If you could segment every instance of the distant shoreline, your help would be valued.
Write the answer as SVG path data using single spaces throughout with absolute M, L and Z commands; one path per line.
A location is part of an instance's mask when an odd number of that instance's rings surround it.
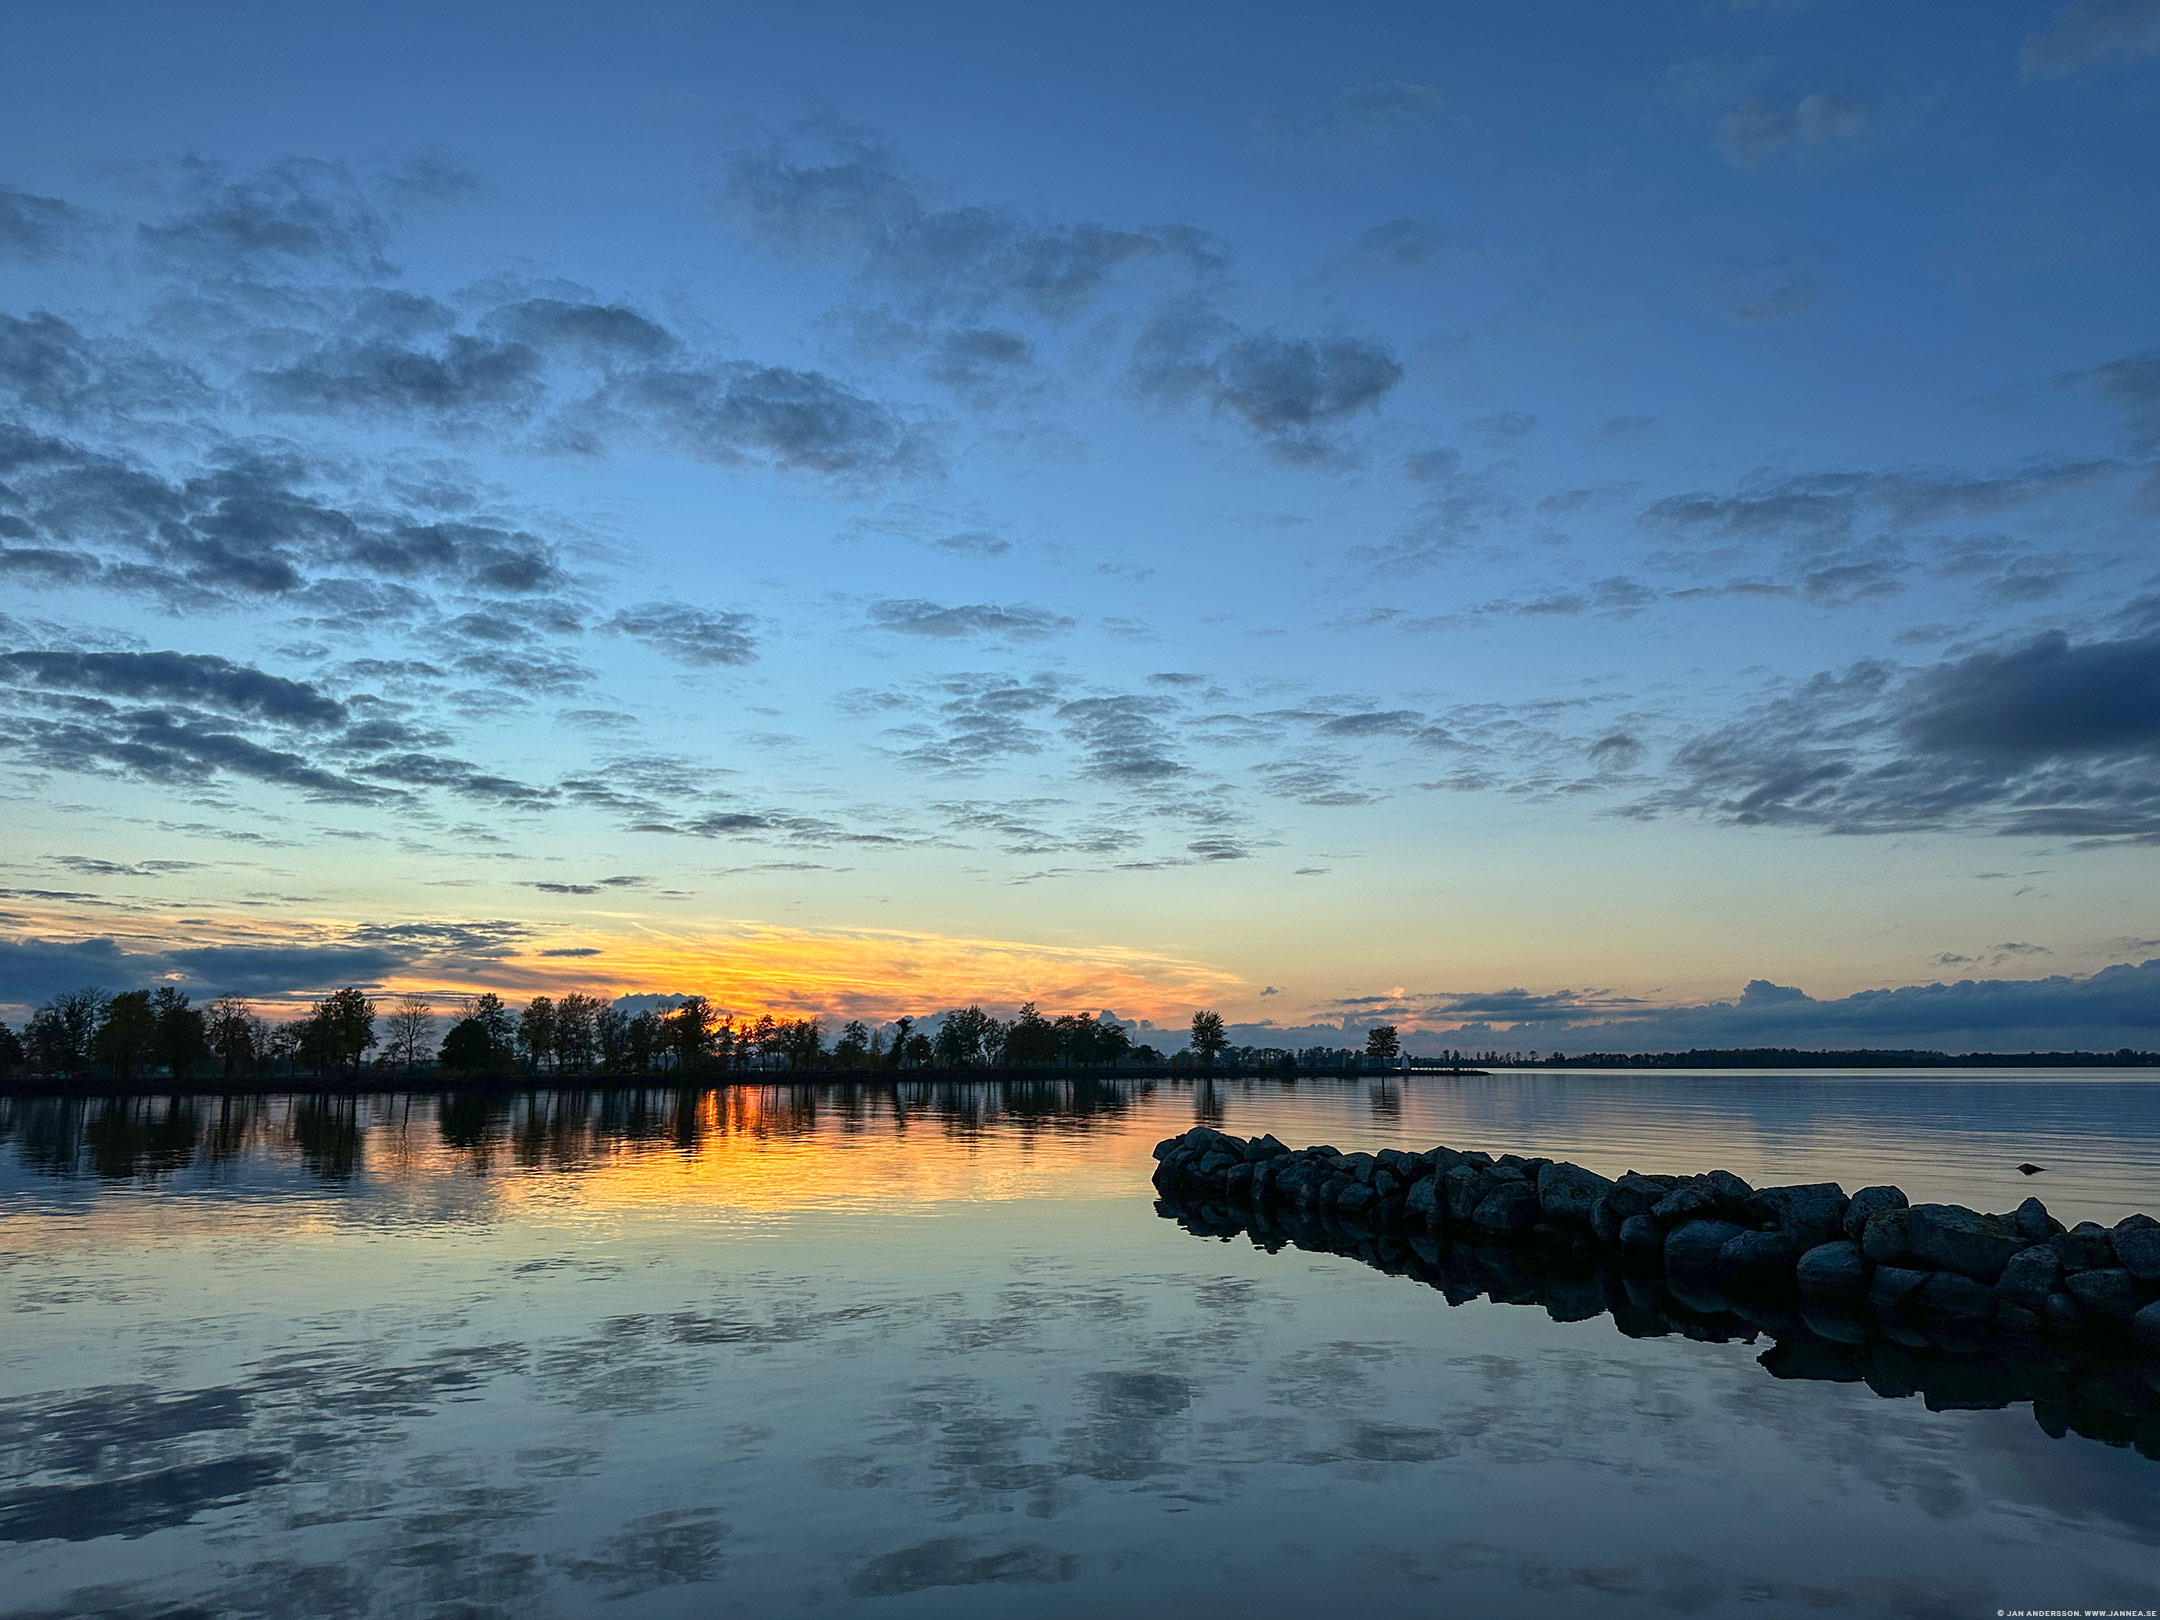
M 1409 1068 L 1283 1070 L 1279 1068 L 1219 1066 L 1211 1071 L 1188 1066 L 1153 1065 L 1110 1068 L 972 1068 L 877 1071 L 854 1069 L 724 1071 L 701 1074 L 587 1075 L 515 1074 L 488 1076 L 374 1072 L 333 1078 L 289 1074 L 237 1080 L 155 1077 L 122 1081 L 103 1076 L 64 1082 L 18 1075 L 0 1081 L 0 1099 L 243 1096 L 356 1096 L 401 1093 L 512 1095 L 545 1092 L 693 1091 L 782 1086 L 841 1086 L 868 1091 L 926 1085 L 1158 1080 L 1307 1082 L 1506 1077 L 1519 1074 L 1588 1073 L 1684 1074 L 1729 1071 L 1752 1074 L 1856 1069 L 1885 1075 L 1969 1068 L 2127 1070 L 2160 1069 L 2160 1054 L 1984 1054 L 1890 1063 L 1882 1054 L 1796 1054 L 1805 1061 L 1749 1062 L 1730 1060 L 1658 1063 L 1639 1058 L 1505 1064 L 1489 1069 L 1413 1063 Z

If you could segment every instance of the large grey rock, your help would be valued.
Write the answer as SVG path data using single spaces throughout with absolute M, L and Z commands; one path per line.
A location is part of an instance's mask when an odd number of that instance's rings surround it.
M 2074 1296 L 2065 1291 L 2059 1290 L 2050 1294 L 2042 1314 L 2045 1326 L 2058 1331 L 2077 1331 L 2090 1326 L 2090 1315 Z
M 1781 1231 L 1744 1231 L 1721 1247 L 1719 1259 L 1719 1271 L 1728 1281 L 1761 1283 L 1770 1280 L 1790 1280 L 1801 1251 L 1789 1235 Z
M 2160 1281 L 2160 1222 L 2147 1215 L 2136 1214 L 2118 1223 L 2111 1233 L 2111 1243 L 2117 1262 L 2134 1277 L 2144 1282 Z
M 1680 1224 L 1669 1231 L 1664 1241 L 1664 1257 L 1668 1270 L 1690 1271 L 1702 1274 L 1713 1274 L 1717 1271 L 1724 1245 L 1747 1230 L 1732 1222 L 1715 1218 L 1701 1218 Z
M 1898 1265 L 1910 1258 L 1909 1227 L 1909 1209 L 1900 1205 L 1879 1207 L 1868 1216 L 1859 1240 L 1866 1258 L 1879 1265 Z
M 1200 1159 L 1193 1173 L 1200 1178 L 1211 1183 L 1218 1182 L 1232 1166 L 1243 1166 L 1243 1158 L 1218 1150 L 1211 1150 Z
M 1374 1155 L 1363 1152 L 1357 1152 L 1343 1156 L 1338 1162 L 1338 1168 L 1347 1170 L 1358 1182 L 1369 1185 L 1376 1166 Z
M 1484 1170 L 1473 1164 L 1465 1162 L 1448 1171 L 1443 1178 L 1443 1201 L 1448 1218 L 1458 1222 L 1468 1222 L 1485 1193 Z
M 1906 1194 L 1895 1186 L 1877 1185 L 1862 1188 L 1851 1196 L 1843 1219 L 1844 1235 L 1855 1242 L 1860 1241 L 1870 1219 L 1877 1211 L 1895 1209 L 1901 1210 L 1909 1206 Z
M 1629 1217 L 1623 1221 L 1618 1232 L 1618 1240 L 1623 1250 L 1638 1252 L 1656 1250 L 1661 1246 L 1660 1230 L 1653 1216 L 1646 1212 Z
M 1249 1161 L 1256 1162 L 1280 1158 L 1290 1153 L 1289 1148 L 1270 1133 L 1252 1139 L 1246 1150 Z
M 1932 1267 L 1951 1271 L 1991 1286 L 2009 1260 L 2027 1244 L 2009 1221 L 1954 1205 L 1924 1204 L 1911 1206 L 1906 1213 L 1906 1239 L 1910 1254 Z
M 1526 1180 L 1503 1181 L 1491 1190 L 1478 1204 L 1471 1217 L 1471 1223 L 1477 1230 L 1499 1234 L 1526 1231 L 1539 1222 L 1541 1213 L 1535 1190 Z
M 2077 1271 L 2110 1267 L 2117 1263 L 2110 1231 L 2094 1222 L 2085 1220 L 2053 1240 L 2061 1254 L 2065 1271 Z
M 1243 1201 L 1248 1200 L 1255 1167 L 1250 1162 L 1242 1162 L 1231 1167 L 1224 1175 L 1225 1193 L 1234 1200 Z
M 1662 1189 L 1628 1184 L 1630 1177 L 1624 1177 L 1600 1193 L 1593 1202 L 1590 1217 L 1591 1232 L 1604 1244 L 1619 1243 L 1620 1226 L 1630 1217 L 1647 1213 L 1653 1203 L 1663 1196 Z
M 1997 1280 L 1996 1291 L 2000 1298 L 2012 1301 L 2035 1313 L 2044 1310 L 2047 1296 L 2056 1290 L 2061 1269 L 2058 1251 L 2052 1243 L 2042 1243 L 2023 1249 L 2005 1265 Z
M 1833 1182 L 1759 1189 L 1753 1196 L 1750 1207 L 1764 1220 L 1788 1236 L 1801 1251 L 1839 1238 L 1849 1200 L 1841 1187 Z
M 2048 1213 L 2044 1204 L 2038 1197 L 2028 1197 L 2020 1203 L 2011 1220 L 2019 1233 L 2030 1243 L 2043 1243 L 2063 1229 Z
M 2141 1291 L 2128 1271 L 2117 1266 L 2066 1273 L 2063 1282 L 2063 1289 L 2095 1315 L 2126 1323 L 2132 1319 L 2145 1303 Z
M 1437 1197 L 1439 1186 L 1437 1178 L 1429 1175 L 1412 1182 L 1404 1198 L 1404 1217 L 1409 1223 L 1428 1225 L 1432 1222 L 1439 1207 Z
M 2139 1345 L 2148 1349 L 2160 1350 L 2160 1300 L 2141 1308 L 2131 1319 L 2130 1330 L 2133 1340 Z
M 1614 1184 L 1608 1179 L 1572 1163 L 1556 1162 L 1545 1165 L 1538 1173 L 1536 1185 L 1537 1197 L 1546 1219 L 1570 1225 L 1588 1225 L 1596 1199 Z
M 1745 1181 L 1729 1172 L 1716 1170 L 1683 1181 L 1654 1205 L 1651 1212 L 1662 1225 L 1671 1226 L 1708 1214 L 1724 1217 L 1746 1213 L 1753 1191 Z
M 1985 1320 L 1994 1314 L 1996 1303 L 1994 1292 L 1989 1286 L 1954 1272 L 1937 1271 L 1921 1289 L 1917 1298 L 1922 1309 L 1936 1316 Z
M 1867 1284 L 1867 1265 L 1858 1245 L 1848 1239 L 1820 1244 L 1801 1255 L 1796 1266 L 1796 1281 L 1804 1292 L 1815 1294 L 1856 1295 L 1865 1292 Z
M 1878 1265 L 1871 1278 L 1867 1297 L 1871 1305 L 1886 1311 L 1896 1309 L 1926 1285 L 1935 1273 L 1929 1271 L 1905 1267 Z

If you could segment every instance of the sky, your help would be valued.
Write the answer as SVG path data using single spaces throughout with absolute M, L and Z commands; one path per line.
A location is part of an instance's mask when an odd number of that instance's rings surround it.
M 961 1003 L 1110 1011 L 1167 1029 L 1212 1006 L 1250 1041 L 1313 1045 L 1393 1020 L 1427 1046 L 2160 1046 L 2160 0 L 1888 7 L 1836 0 L 1658 4 L 519 6 L 176 6 L 17 3 L 0 79 L 0 1016 L 77 985 L 163 982 L 280 1005 L 329 989 L 708 994 L 730 1011 L 878 1018 Z

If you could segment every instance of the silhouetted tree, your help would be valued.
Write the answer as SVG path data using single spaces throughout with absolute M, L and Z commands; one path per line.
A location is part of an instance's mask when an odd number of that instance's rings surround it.
M 663 1019 L 649 1008 L 630 1018 L 627 1034 L 632 1072 L 649 1073 L 653 1070 L 664 1045 L 665 1028 Z
M 812 1070 L 820 1068 L 824 1054 L 822 1022 L 815 1018 L 784 1022 L 779 1028 L 776 1043 L 780 1054 L 791 1070 Z
M 1368 1033 L 1365 1046 L 1365 1055 L 1368 1059 L 1383 1062 L 1392 1062 L 1400 1057 L 1401 1047 L 1397 1026 L 1384 1024 L 1372 1028 Z
M 209 1050 L 221 1061 L 224 1080 L 231 1083 L 243 1071 L 252 1072 L 254 1065 L 269 1055 L 258 1034 L 261 1026 L 246 1002 L 235 996 L 225 995 L 213 1002 L 208 1011 L 205 1034 Z
M 389 1039 L 387 1044 L 393 1062 L 409 1073 L 416 1068 L 433 1031 L 434 1015 L 432 1007 L 423 997 L 409 993 L 402 996 L 388 1016 Z
M 908 1069 L 926 1068 L 934 1061 L 935 1049 L 930 1038 L 922 1033 L 911 1033 L 905 1040 L 900 1067 Z
M 91 1065 L 96 1034 L 110 996 L 98 987 L 88 987 L 60 994 L 35 1010 L 24 1034 L 32 1062 L 45 1073 L 73 1075 L 83 1072 Z
M 910 1061 L 910 1046 L 915 1020 L 910 1016 L 901 1016 L 894 1021 L 894 1034 L 889 1053 L 890 1066 L 895 1069 L 907 1067 Z
M 356 1079 L 366 1052 L 378 1044 L 374 1029 L 376 1003 L 357 988 L 348 986 L 318 1001 L 303 1021 L 300 1053 L 317 1074 L 343 1072 L 348 1066 Z
M 519 1016 L 516 1033 L 516 1043 L 530 1071 L 536 1073 L 554 1059 L 556 1031 L 556 1015 L 554 1002 L 549 996 L 535 996 Z
M 617 1074 L 631 1071 L 630 1015 L 617 1005 L 604 1005 L 595 1013 L 594 1034 L 599 1064 L 604 1073 Z
M 684 998 L 665 1018 L 665 1045 L 674 1057 L 676 1070 L 680 1073 L 691 1074 L 703 1071 L 708 1054 L 713 1015 L 709 1001 L 705 997 L 693 995 Z
M 934 1045 L 936 1061 L 943 1067 L 956 1068 L 978 1066 L 993 1059 L 1002 1048 L 1004 1027 L 975 1003 L 965 1008 L 951 1010 L 944 1014 Z
M 580 1074 L 589 1073 L 595 1064 L 597 1041 L 597 1020 L 603 1006 L 597 998 L 578 992 L 570 992 L 561 997 L 556 1004 L 555 1055 L 558 1072 Z
M 156 1029 L 153 1058 L 167 1067 L 174 1080 L 184 1079 L 208 1054 L 206 1022 L 203 1012 L 193 1007 L 187 994 L 169 985 L 158 987 L 151 1000 Z
M 845 1023 L 832 1051 L 834 1067 L 851 1070 L 865 1066 L 870 1059 L 871 1039 L 869 1028 L 858 1020 L 850 1020 Z
M 1013 1022 L 1006 1032 L 1003 1050 L 1004 1061 L 1008 1066 L 1019 1067 L 1051 1063 L 1058 1058 L 1062 1044 L 1070 1057 L 1070 1029 L 1064 1027 L 1073 1021 L 1061 1018 L 1056 1025 L 1041 1015 L 1035 1002 L 1030 1001 L 1021 1005 Z M 1061 1042 L 1061 1034 L 1069 1038 Z
M 1212 1068 L 1217 1058 L 1229 1044 L 1223 1020 L 1217 1012 L 1201 1011 L 1194 1014 L 1190 1028 L 1189 1047 L 1205 1067 Z
M 114 995 L 106 1007 L 93 1041 L 93 1054 L 106 1065 L 116 1079 L 132 1079 L 139 1067 L 152 1055 L 157 1039 L 157 1019 L 149 990 L 133 990 Z
M 15 1031 L 4 1023 L 0 1023 L 0 1074 L 11 1074 L 25 1066 L 27 1050 L 24 1042 Z

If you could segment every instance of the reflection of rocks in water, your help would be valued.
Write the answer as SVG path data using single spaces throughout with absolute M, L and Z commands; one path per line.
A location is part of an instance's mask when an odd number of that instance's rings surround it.
M 848 1593 L 861 1597 L 891 1596 L 943 1587 L 984 1584 L 1045 1583 L 1072 1581 L 1078 1570 L 1078 1558 L 1033 1543 L 978 1553 L 966 1538 L 941 1538 L 873 1558 L 846 1581 Z
M 1657 1263 L 1631 1266 L 1567 1243 L 1406 1228 L 1282 1205 L 1242 1209 L 1165 1189 L 1156 1209 L 1195 1235 L 1224 1241 L 1241 1235 L 1271 1254 L 1286 1247 L 1350 1257 L 1388 1274 L 1409 1277 L 1441 1292 L 1452 1306 L 1478 1299 L 1541 1308 L 1557 1322 L 1610 1316 L 1620 1333 L 1638 1338 L 1674 1335 L 1701 1341 L 1767 1343 L 1757 1360 L 1780 1379 L 1863 1383 L 1884 1398 L 1921 1397 L 1930 1410 L 1994 1409 L 2029 1403 L 2040 1428 L 2054 1438 L 2073 1433 L 2160 1459 L 2160 1362 L 2140 1357 L 2118 1341 L 2017 1338 L 1876 1314 L 1861 1301 L 1836 1302 L 1791 1293 L 1735 1296 L 1697 1278 L 1671 1278 Z M 1357 1346 L 1337 1346 L 1310 1378 L 1284 1394 L 1339 1403 L 1369 1370 L 1356 1359 Z M 1375 1428 L 1368 1434 L 1353 1428 L 1345 1444 L 1351 1455 L 1416 1458 L 1437 1436 Z

